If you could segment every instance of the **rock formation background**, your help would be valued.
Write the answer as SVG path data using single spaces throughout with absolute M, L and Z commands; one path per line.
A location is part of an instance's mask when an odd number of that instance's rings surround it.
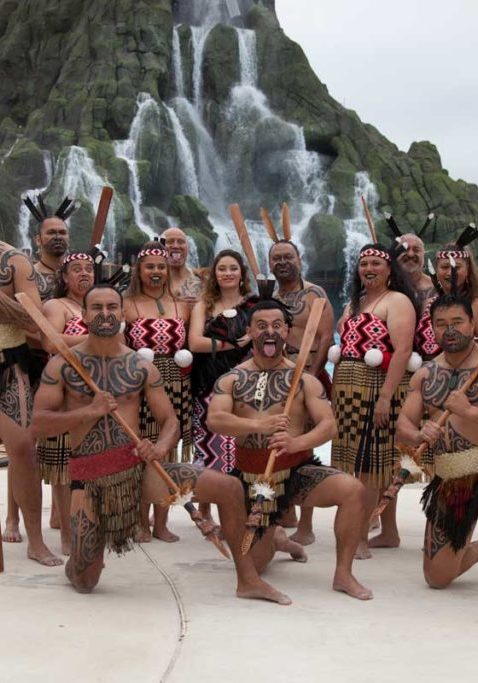
M 227 203 L 238 202 L 247 217 L 260 261 L 264 264 L 269 243 L 258 220 L 261 205 L 268 208 L 279 226 L 279 205 L 286 200 L 290 205 L 296 238 L 301 244 L 309 276 L 340 291 L 350 259 L 367 236 L 359 195 L 366 194 L 381 236 L 390 241 L 381 211 L 391 210 L 403 231 L 419 229 L 430 211 L 436 214 L 425 235 L 428 248 L 451 239 L 478 214 L 478 186 L 449 178 L 435 146 L 428 141 L 415 142 L 405 154 L 372 127 L 334 100 L 309 65 L 301 47 L 287 38 L 279 25 L 272 0 L 82 0 L 0 0 L 0 239 L 27 248 L 35 226 L 20 202 L 22 192 L 45 190 L 47 203 L 53 207 L 67 192 L 79 198 L 83 205 L 71 220 L 74 247 L 86 246 L 102 184 L 113 185 L 115 196 L 105 240 L 107 248 L 128 257 L 141 243 L 171 224 L 180 224 L 194 240 L 193 260 L 204 266 L 216 249 L 237 244 L 227 213 Z

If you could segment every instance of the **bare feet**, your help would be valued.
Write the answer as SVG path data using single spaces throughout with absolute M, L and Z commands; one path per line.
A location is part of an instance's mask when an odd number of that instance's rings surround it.
M 34 549 L 30 546 L 28 547 L 27 554 L 28 558 L 37 562 L 44 566 L 52 567 L 56 566 L 63 565 L 63 560 L 60 558 L 52 554 L 50 550 L 42 543 L 38 545 L 38 547 Z
M 9 543 L 19 543 L 23 540 L 19 530 L 19 525 L 18 521 L 12 521 L 6 520 L 5 526 L 5 530 L 2 536 L 2 541 Z
M 180 537 L 170 531 L 165 527 L 161 529 L 153 529 L 153 537 L 168 543 L 173 543 L 179 541 Z
M 368 600 L 373 599 L 373 595 L 372 591 L 361 584 L 349 573 L 336 571 L 333 584 L 333 589 L 339 592 L 343 592 L 352 597 L 361 600 Z
M 283 528 L 277 527 L 274 534 L 274 542 L 275 550 L 282 552 L 289 553 L 294 561 L 305 563 L 308 559 L 307 555 L 304 550 L 302 545 L 291 540 L 287 536 Z
M 238 586 L 236 593 L 236 597 L 247 599 L 256 599 L 270 601 L 282 605 L 290 605 L 292 602 L 288 596 L 276 590 L 272 586 L 260 579 L 258 579 L 250 584 L 245 583 Z
M 386 535 L 382 533 L 368 540 L 368 544 L 370 548 L 395 548 L 399 547 L 400 543 L 400 539 L 398 535 Z
M 284 528 L 297 528 L 298 524 L 298 520 L 296 514 L 294 505 L 287 509 L 289 510 L 284 511 L 277 523 Z
M 354 558 L 357 559 L 361 560 L 370 559 L 372 556 L 367 543 L 362 541 L 359 544 L 356 551 L 355 550 Z
M 145 529 L 139 526 L 137 526 L 135 530 L 133 538 L 134 542 L 139 543 L 147 543 L 151 542 L 152 537 L 149 529 Z
M 310 545 L 314 543 L 316 539 L 315 535 L 312 531 L 308 532 L 304 532 L 299 529 L 296 532 L 289 536 L 289 539 L 304 546 Z

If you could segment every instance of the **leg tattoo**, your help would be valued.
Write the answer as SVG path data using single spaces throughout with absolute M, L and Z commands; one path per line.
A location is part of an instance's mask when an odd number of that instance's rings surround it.
M 449 544 L 449 541 L 446 535 L 442 529 L 436 525 L 428 522 L 426 526 L 425 537 L 425 554 L 428 559 L 432 560 L 442 548 Z
M 90 519 L 81 508 L 76 514 L 71 517 L 71 558 L 74 567 L 75 573 L 79 574 L 85 571 L 95 563 L 102 552 L 104 545 L 104 540 L 97 524 Z

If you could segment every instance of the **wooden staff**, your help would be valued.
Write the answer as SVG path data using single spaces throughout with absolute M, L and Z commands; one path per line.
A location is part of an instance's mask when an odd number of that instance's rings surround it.
M 270 216 L 268 212 L 265 208 L 261 208 L 260 211 L 261 218 L 268 234 L 271 240 L 275 243 L 279 242 L 279 238 L 277 232 Z
M 371 235 L 372 241 L 375 245 L 378 242 L 377 237 L 375 226 L 371 215 L 366 201 L 362 195 L 361 200 L 363 205 L 366 218 Z
M 282 222 L 282 226 L 284 238 L 288 241 L 291 241 L 292 237 L 291 227 L 290 214 L 288 204 L 284 202 L 282 206 L 281 214 Z
M 104 185 L 101 195 L 97 211 L 90 241 L 90 249 L 96 245 L 101 243 L 108 215 L 109 209 L 113 194 L 113 188 Z
M 298 386 L 308 359 L 310 351 L 314 342 L 321 317 L 326 301 L 324 298 L 316 299 L 313 303 L 304 333 L 302 337 L 300 348 L 295 366 L 290 389 L 286 401 L 284 412 L 287 416 L 290 413 Z M 243 537 L 241 546 L 242 554 L 247 554 L 252 544 L 256 532 L 260 525 L 263 504 L 266 499 L 265 495 L 259 494 L 256 498 L 246 523 L 246 531 Z M 274 466 L 277 456 L 277 449 L 273 449 L 269 456 L 265 471 L 259 482 L 270 486 L 270 479 L 273 472 Z
M 249 263 L 250 268 L 255 278 L 260 272 L 256 258 L 249 236 L 246 225 L 238 204 L 233 204 L 229 206 L 229 211 L 235 227 L 241 246 Z
M 401 469 L 395 477 L 390 485 L 384 492 L 377 506 L 373 512 L 370 520 L 373 521 L 381 515 L 389 503 L 397 496 L 399 491 L 404 484 L 410 474 L 411 470 L 406 465 L 402 464 Z M 406 446 L 398 447 L 403 454 L 412 458 L 416 465 L 420 467 L 422 456 L 428 446 L 428 442 L 423 442 L 415 449 Z M 478 378 L 478 366 L 458 391 L 465 394 L 471 387 Z M 438 426 L 442 427 L 452 414 L 450 410 L 445 410 L 436 422 Z
M 83 366 L 80 360 L 67 345 L 51 324 L 39 310 L 27 294 L 18 292 L 15 296 L 38 326 L 41 331 L 55 347 L 57 351 L 77 373 L 85 383 L 94 393 L 98 393 L 100 389 Z M 203 535 L 214 544 L 225 557 L 230 558 L 229 552 L 214 532 L 215 525 L 203 519 L 189 499 L 184 505 L 190 516 Z M 150 462 L 170 491 L 174 492 L 174 500 L 181 502 L 182 497 L 188 497 L 191 492 L 179 487 L 156 459 Z M 110 413 L 120 425 L 132 441 L 137 445 L 142 441 L 117 410 Z M 168 505 L 175 501 L 168 500 Z

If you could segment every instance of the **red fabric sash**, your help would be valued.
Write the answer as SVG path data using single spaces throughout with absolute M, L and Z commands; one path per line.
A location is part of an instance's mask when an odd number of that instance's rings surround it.
M 237 469 L 246 472 L 254 474 L 261 474 L 265 471 L 271 449 L 263 448 L 243 448 L 236 445 L 235 456 Z M 275 472 L 292 468 L 298 466 L 309 459 L 312 455 L 312 451 L 301 451 L 294 453 L 288 453 L 276 458 L 273 471 Z
M 136 455 L 134 443 L 111 449 L 102 453 L 76 457 L 70 455 L 69 466 L 69 472 L 71 480 L 89 481 L 128 470 L 142 462 L 142 459 Z

